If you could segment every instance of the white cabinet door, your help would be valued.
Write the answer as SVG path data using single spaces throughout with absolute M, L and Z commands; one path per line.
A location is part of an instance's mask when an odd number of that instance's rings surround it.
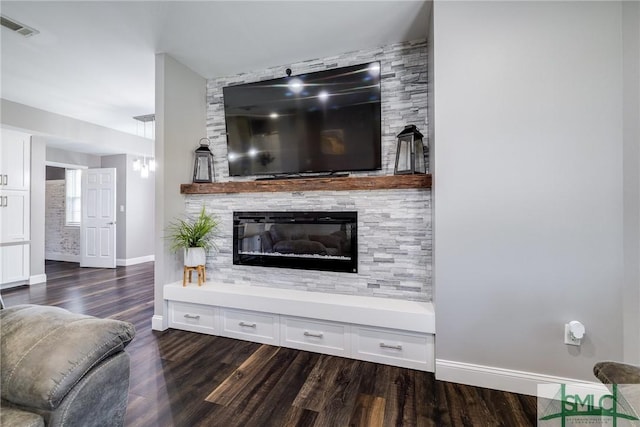
M 0 189 L 17 190 L 24 190 L 26 191 L 30 189 L 30 135 L 19 132 L 11 131 L 3 129 L 0 140 Z
M 2 190 L 0 193 L 0 243 L 9 243 L 26 241 L 30 240 L 30 193 L 23 191 Z
M 29 244 L 13 244 L 30 241 L 30 135 L 20 132 L 3 129 L 0 132 L 0 243 L 6 245 L 0 247 L 0 283 L 4 284 L 28 280 L 30 271 L 29 261 L 30 257 Z
M 1 284 L 29 280 L 29 244 L 19 244 L 21 245 L 0 246 L 0 259 L 1 271 L 0 276 Z

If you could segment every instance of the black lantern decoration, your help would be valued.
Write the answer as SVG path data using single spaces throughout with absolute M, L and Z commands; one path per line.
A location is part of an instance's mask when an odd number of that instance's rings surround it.
M 426 173 L 426 166 L 424 153 L 423 136 L 418 130 L 415 125 L 407 125 L 397 136 L 397 150 L 394 173 L 397 175 L 402 174 L 422 174 Z
M 200 146 L 195 151 L 195 156 L 193 180 L 194 183 L 209 183 L 214 182 L 214 174 L 213 155 L 209 148 L 210 142 L 208 138 L 201 138 L 199 142 Z

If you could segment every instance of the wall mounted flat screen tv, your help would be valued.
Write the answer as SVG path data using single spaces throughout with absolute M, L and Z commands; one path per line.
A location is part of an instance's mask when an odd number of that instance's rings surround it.
M 223 91 L 228 151 L 229 172 L 231 176 L 278 175 L 373 170 L 381 169 L 381 105 L 380 62 L 364 64 L 246 84 L 224 87 Z

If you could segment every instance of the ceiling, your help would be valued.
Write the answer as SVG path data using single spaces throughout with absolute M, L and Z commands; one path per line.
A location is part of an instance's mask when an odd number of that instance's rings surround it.
M 1 98 L 132 134 L 142 134 L 133 117 L 154 112 L 154 66 L 156 53 L 167 53 L 205 78 L 229 75 L 408 40 L 426 38 L 431 5 L 429 1 L 138 1 L 1 1 L 0 8 L 2 14 L 38 30 L 39 34 L 26 38 L 3 27 L 1 34 Z

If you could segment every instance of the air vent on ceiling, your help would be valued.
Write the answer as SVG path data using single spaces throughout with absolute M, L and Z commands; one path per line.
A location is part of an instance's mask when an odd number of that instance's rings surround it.
M 0 25 L 11 30 L 12 31 L 17 33 L 25 37 L 29 37 L 37 34 L 40 32 L 33 28 L 29 27 L 3 15 L 0 15 Z

